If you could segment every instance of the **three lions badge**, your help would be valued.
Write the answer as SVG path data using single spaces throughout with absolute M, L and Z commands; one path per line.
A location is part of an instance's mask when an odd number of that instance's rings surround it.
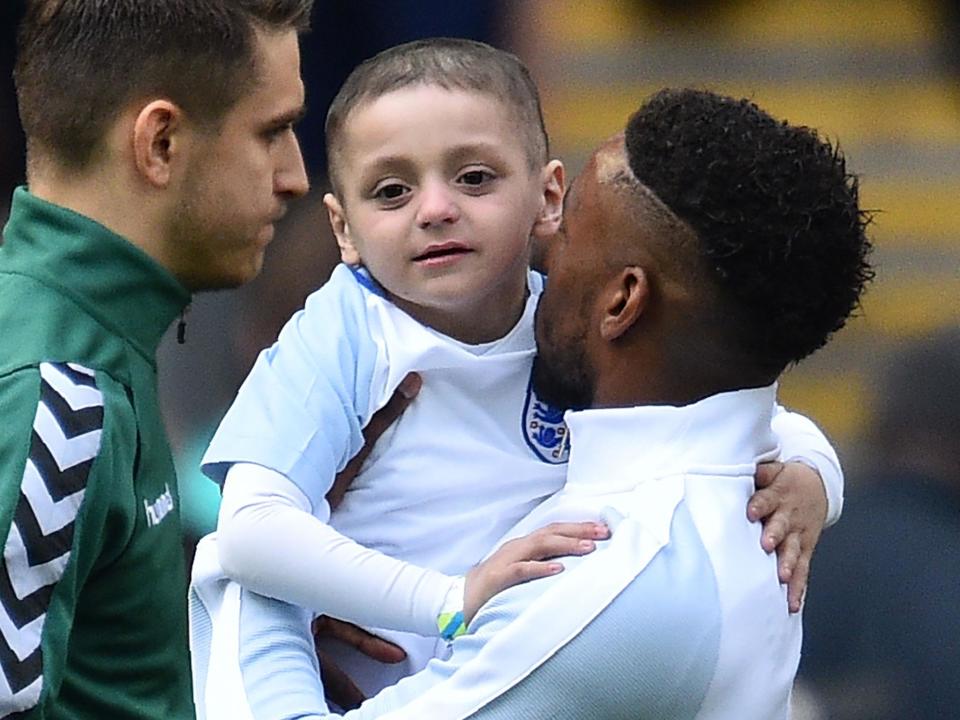
M 562 464 L 568 462 L 569 450 L 569 432 L 563 420 L 564 412 L 553 407 L 538 399 L 530 382 L 528 386 L 522 419 L 525 439 L 528 445 L 539 458 L 545 462 L 553 464 Z

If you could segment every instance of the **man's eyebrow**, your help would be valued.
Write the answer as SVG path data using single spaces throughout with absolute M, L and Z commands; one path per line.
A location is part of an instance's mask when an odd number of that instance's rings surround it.
M 306 104 L 303 104 L 298 107 L 272 118 L 269 122 L 270 125 L 281 126 L 289 124 L 294 125 L 300 122 L 306 114 L 307 110 Z

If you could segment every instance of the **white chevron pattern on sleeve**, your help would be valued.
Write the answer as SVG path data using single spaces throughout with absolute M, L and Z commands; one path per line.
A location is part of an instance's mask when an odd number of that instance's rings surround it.
M 75 521 L 83 500 L 91 466 L 100 451 L 103 420 L 103 397 L 96 384 L 93 371 L 72 363 L 42 363 L 40 367 L 41 385 L 40 400 L 34 420 L 30 449 L 10 530 L 5 541 L 0 578 L 0 718 L 32 708 L 38 703 L 43 685 L 42 634 L 50 599 L 70 560 Z

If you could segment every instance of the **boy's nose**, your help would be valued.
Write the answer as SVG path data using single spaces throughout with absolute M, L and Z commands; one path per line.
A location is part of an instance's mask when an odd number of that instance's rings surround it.
M 425 185 L 421 190 L 420 201 L 416 217 L 416 222 L 420 228 L 425 229 L 436 225 L 456 222 L 460 216 L 460 209 L 453 191 L 444 184 L 439 183 Z

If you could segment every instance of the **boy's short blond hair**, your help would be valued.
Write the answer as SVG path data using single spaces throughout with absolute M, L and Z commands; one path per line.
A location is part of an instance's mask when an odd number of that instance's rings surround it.
M 429 38 L 392 47 L 368 59 L 355 68 L 337 94 L 328 111 L 325 128 L 329 179 L 337 192 L 338 165 L 342 151 L 344 126 L 350 113 L 359 106 L 393 91 L 417 84 L 433 85 L 452 90 L 463 90 L 485 94 L 499 101 L 514 114 L 514 118 L 524 136 L 528 159 L 532 168 L 539 168 L 548 161 L 549 146 L 538 91 L 528 69 L 515 55 L 480 42 L 456 38 Z

